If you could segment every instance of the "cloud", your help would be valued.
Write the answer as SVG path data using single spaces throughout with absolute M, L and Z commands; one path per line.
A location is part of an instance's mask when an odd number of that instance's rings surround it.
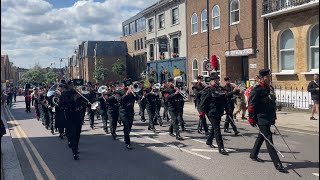
M 56 8 L 48 2 L 43 0 L 21 0 L 17 1 L 7 0 L 1 0 L 1 50 L 8 53 L 10 59 L 16 66 L 25 67 L 32 66 L 37 63 L 44 67 L 50 66 L 52 62 L 59 62 L 59 59 L 52 57 L 68 57 L 72 55 L 75 49 L 82 41 L 93 40 L 99 40 L 103 41 L 112 40 L 119 40 L 122 30 L 121 23 L 128 18 L 133 16 L 141 10 L 149 6 L 159 0 L 107 0 L 103 2 L 97 2 L 90 0 L 77 1 L 71 7 Z

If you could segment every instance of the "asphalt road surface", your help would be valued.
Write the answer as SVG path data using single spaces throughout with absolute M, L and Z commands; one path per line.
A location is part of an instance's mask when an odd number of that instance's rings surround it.
M 290 174 L 283 174 L 276 171 L 264 144 L 261 150 L 260 158 L 266 160 L 265 164 L 251 161 L 249 154 L 257 135 L 257 130 L 245 123 L 239 123 L 238 127 L 244 137 L 240 136 L 236 137 L 232 134 L 223 133 L 224 145 L 230 153 L 228 157 L 219 154 L 217 149 L 211 149 L 205 144 L 206 138 L 197 133 L 197 117 L 186 113 L 184 117 L 186 124 L 187 131 L 180 133 L 185 140 L 179 142 L 168 134 L 168 125 L 166 121 L 163 127 L 157 127 L 159 133 L 155 134 L 147 130 L 148 122 L 142 123 L 139 116 L 135 116 L 131 138 L 133 150 L 127 150 L 123 141 L 122 127 L 118 126 L 118 140 L 114 141 L 110 135 L 106 135 L 102 128 L 102 121 L 96 119 L 94 129 L 90 129 L 88 121 L 84 124 L 79 146 L 80 160 L 75 161 L 71 151 L 68 147 L 66 138 L 62 141 L 58 136 L 58 132 L 54 135 L 44 128 L 41 122 L 35 119 L 33 108 L 31 113 L 26 113 L 23 98 L 18 96 L 18 101 L 11 109 L 2 108 L 3 115 L 7 120 L 23 173 L 26 180 L 43 179 L 72 180 L 128 179 L 147 180 L 163 179 L 168 180 L 172 179 L 179 180 L 196 179 L 211 180 L 216 179 L 229 180 L 270 180 L 315 179 L 319 179 L 319 134 L 313 134 L 309 132 L 286 130 L 281 131 L 297 159 L 292 156 L 280 136 L 274 135 L 275 146 L 282 152 L 285 158 L 280 158 Z

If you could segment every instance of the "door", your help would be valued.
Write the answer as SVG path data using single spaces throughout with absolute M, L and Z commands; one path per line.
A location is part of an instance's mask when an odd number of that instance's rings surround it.
M 249 78 L 249 60 L 248 56 L 243 56 L 242 58 L 241 56 L 242 66 L 242 82 L 246 83 L 247 80 L 248 82 Z

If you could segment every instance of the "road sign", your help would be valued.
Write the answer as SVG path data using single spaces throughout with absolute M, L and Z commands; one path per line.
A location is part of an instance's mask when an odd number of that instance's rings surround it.
M 211 62 L 207 61 L 206 61 L 205 65 L 205 69 L 208 71 L 213 71 L 212 65 Z

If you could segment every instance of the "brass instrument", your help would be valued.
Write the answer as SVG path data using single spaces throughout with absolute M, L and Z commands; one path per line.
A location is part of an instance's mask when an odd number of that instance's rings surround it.
M 189 101 L 189 97 L 186 92 L 186 91 L 180 89 L 181 88 L 183 88 L 184 83 L 181 81 L 183 80 L 182 76 L 178 76 L 174 78 L 174 80 L 175 88 L 179 89 L 179 90 L 179 94 L 183 97 L 184 101 Z
M 133 82 L 132 87 L 133 85 L 133 91 L 136 93 L 141 91 L 143 86 L 142 85 L 139 81 L 135 81 L 137 82 Z
M 58 89 L 58 84 L 53 85 L 50 89 L 49 89 L 47 93 L 47 97 L 55 96 L 52 98 L 52 102 L 55 106 L 59 106 L 58 104 L 60 96 L 61 96 L 61 93 Z M 54 112 L 54 109 L 53 110 Z
M 101 94 L 107 91 L 108 91 L 108 87 L 106 86 L 100 86 L 98 90 L 98 93 Z

